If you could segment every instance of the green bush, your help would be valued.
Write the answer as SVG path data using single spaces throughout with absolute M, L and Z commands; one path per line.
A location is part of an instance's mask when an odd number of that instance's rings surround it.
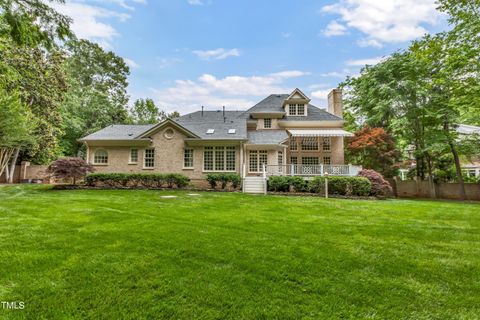
M 103 185 L 111 187 L 129 187 L 160 188 L 166 185 L 170 188 L 183 188 L 187 186 L 190 180 L 184 175 L 175 173 L 169 174 L 150 174 L 134 173 L 130 174 L 122 173 L 94 173 L 88 175 L 85 179 L 85 183 L 90 186 L 99 186 Z
M 359 177 L 351 177 L 333 176 L 329 176 L 328 179 L 328 193 L 332 195 L 343 195 L 348 196 L 352 195 L 357 196 L 366 196 L 370 195 L 371 187 L 371 182 L 367 178 Z M 316 177 L 309 181 L 308 186 L 309 192 L 316 193 L 325 193 L 325 177 Z
M 322 177 L 316 177 L 314 178 L 308 182 L 308 191 L 311 193 L 324 193 L 325 191 L 325 179 Z
M 209 173 L 211 174 L 207 174 L 206 180 L 208 181 L 212 189 L 215 189 L 217 186 L 217 184 L 220 184 L 222 189 L 226 189 L 228 185 L 228 183 L 230 183 L 232 188 L 236 189 L 240 186 L 241 182 L 241 176 L 235 173 Z
M 288 192 L 290 187 L 291 180 L 290 177 L 286 176 L 270 176 L 268 180 L 268 189 L 269 191 L 273 191 Z
M 298 176 L 293 176 L 295 177 L 290 177 L 290 184 L 295 192 L 308 192 L 308 185 L 307 181 L 303 178 Z

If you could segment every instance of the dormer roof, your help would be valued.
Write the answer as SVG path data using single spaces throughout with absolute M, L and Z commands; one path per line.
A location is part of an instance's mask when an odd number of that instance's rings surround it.
M 284 104 L 284 105 L 292 102 L 293 103 L 303 103 L 308 104 L 311 100 L 299 89 L 297 88 L 285 99 Z

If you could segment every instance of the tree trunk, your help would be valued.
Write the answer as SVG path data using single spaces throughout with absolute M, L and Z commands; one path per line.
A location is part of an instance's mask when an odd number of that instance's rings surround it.
M 10 148 L 0 148 L 0 177 L 3 174 L 13 153 L 14 150 Z
M 17 160 L 19 155 L 20 149 L 21 148 L 16 148 L 13 154 L 13 157 L 11 161 L 10 168 L 8 171 L 8 174 L 7 183 L 13 183 L 13 181 L 15 170 Z
M 437 197 L 436 194 L 435 184 L 433 179 L 432 164 L 431 158 L 429 153 L 427 151 L 425 155 L 428 171 L 429 177 L 430 195 L 432 198 L 436 198 Z
M 455 164 L 457 177 L 459 185 L 459 189 L 460 197 L 461 201 L 466 199 L 466 193 L 465 186 L 463 178 L 459 156 L 454 144 L 450 140 L 449 144 L 452 154 L 453 155 Z
M 461 165 L 458 153 L 456 148 L 454 144 L 454 142 L 450 136 L 449 121 L 445 118 L 444 125 L 444 131 L 448 140 L 448 143 L 451 150 L 451 152 L 454 158 L 455 165 L 457 178 L 459 185 L 459 193 L 461 201 L 466 199 L 466 193 L 465 186 L 462 174 Z

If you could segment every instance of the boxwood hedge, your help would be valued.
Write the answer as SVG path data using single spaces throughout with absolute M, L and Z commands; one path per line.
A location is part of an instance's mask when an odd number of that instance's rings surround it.
M 166 187 L 171 188 L 185 188 L 189 183 L 189 178 L 182 174 L 175 173 L 163 174 L 125 173 L 93 173 L 86 176 L 85 181 L 86 185 L 91 186 L 99 186 L 118 187 L 122 188 L 127 187 L 158 188 Z

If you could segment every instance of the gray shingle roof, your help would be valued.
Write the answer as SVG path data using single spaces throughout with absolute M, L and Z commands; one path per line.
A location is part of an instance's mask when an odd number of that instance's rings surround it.
M 222 111 L 202 111 L 198 111 L 180 117 L 174 120 L 179 124 L 197 135 L 203 139 L 216 140 L 247 139 L 246 118 L 238 117 L 245 111 L 225 111 L 225 121 Z M 214 134 L 207 134 L 207 129 L 214 129 Z M 231 129 L 235 129 L 235 134 L 230 134 L 227 132 Z
M 212 140 L 244 140 L 249 139 L 252 144 L 274 144 L 279 143 L 287 138 L 287 133 L 283 130 L 266 130 L 247 133 L 247 121 L 250 117 L 250 113 L 261 112 L 284 112 L 283 105 L 284 100 L 290 96 L 287 94 L 272 94 L 258 103 L 254 106 L 246 111 L 225 111 L 225 120 L 223 111 L 197 111 L 172 120 L 203 139 Z M 132 140 L 156 125 L 112 125 L 89 135 L 80 140 Z M 280 120 L 284 121 L 338 121 L 342 119 L 308 103 L 308 116 L 285 116 Z M 207 129 L 214 129 L 214 134 L 207 134 Z M 236 130 L 234 134 L 227 133 L 232 129 Z
M 257 131 L 252 131 L 248 132 L 248 144 L 255 144 L 259 145 L 264 144 L 279 144 L 288 138 L 288 134 L 287 134 L 286 130 L 261 130 Z
M 260 112 L 284 112 L 283 105 L 284 100 L 290 96 L 287 94 L 273 94 L 258 103 L 254 106 L 246 111 L 245 114 Z M 308 104 L 307 109 L 308 116 L 286 116 L 281 120 L 292 121 L 337 121 L 342 119 L 330 113 L 311 104 Z
M 91 134 L 81 139 L 82 140 L 132 140 L 139 135 L 144 132 L 155 126 L 153 123 L 148 125 L 111 125 L 98 131 Z

